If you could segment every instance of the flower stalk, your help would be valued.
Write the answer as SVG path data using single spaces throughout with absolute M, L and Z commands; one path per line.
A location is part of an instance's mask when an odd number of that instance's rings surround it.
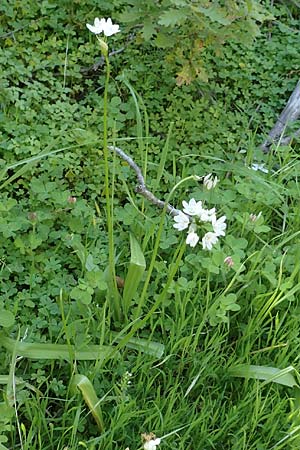
M 104 185 L 107 221 L 108 241 L 109 276 L 108 278 L 109 292 L 112 308 L 113 315 L 117 321 L 121 319 L 121 309 L 119 299 L 120 299 L 117 287 L 116 280 L 114 254 L 113 218 L 113 203 L 110 196 L 109 162 L 108 135 L 108 96 L 110 73 L 110 66 L 108 54 L 108 45 L 105 38 L 119 32 L 119 26 L 112 24 L 111 19 L 103 19 L 95 18 L 94 25 L 86 24 L 87 28 L 94 34 L 99 42 L 102 54 L 105 59 L 106 67 L 104 93 L 103 120 L 103 146 L 104 168 Z M 104 39 L 100 38 L 101 33 L 105 35 Z

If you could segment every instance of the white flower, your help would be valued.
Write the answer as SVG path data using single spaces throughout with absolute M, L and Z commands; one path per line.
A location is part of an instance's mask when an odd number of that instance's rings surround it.
M 175 228 L 181 231 L 189 227 L 189 218 L 187 215 L 180 211 L 174 218 L 175 223 L 176 222 L 173 226 Z
M 106 22 L 104 18 L 103 28 L 103 32 L 105 36 L 110 36 L 119 32 L 120 32 L 119 25 L 114 25 L 113 26 L 112 21 L 109 17 Z
M 206 189 L 210 190 L 216 186 L 219 180 L 216 175 L 214 178 L 210 172 L 209 174 L 205 176 L 203 180 L 203 184 L 206 188 Z
M 161 440 L 160 438 L 155 438 L 157 439 L 152 439 L 144 443 L 144 450 L 156 450 L 157 446 L 160 444 Z
M 96 34 L 100 34 L 103 30 L 103 21 L 105 21 L 105 19 L 101 19 L 101 21 L 97 16 L 94 20 L 94 25 L 86 24 L 87 28 L 93 33 Z
M 270 170 L 266 169 L 264 164 L 260 164 L 254 163 L 251 165 L 251 169 L 255 171 L 259 171 L 258 170 L 265 173 L 268 173 L 269 171 Z
M 186 240 L 186 244 L 190 245 L 191 247 L 195 247 L 197 244 L 199 240 L 199 236 L 193 231 L 192 231 L 188 233 Z
M 216 220 L 216 214 L 215 216 L 216 210 L 217 209 L 213 208 L 209 210 L 207 209 L 203 209 L 199 215 L 200 220 L 204 222 L 211 222 L 214 220 Z
M 189 202 L 183 201 L 182 203 L 184 208 L 183 209 L 184 213 L 185 213 L 188 215 L 193 216 L 201 214 L 202 210 L 203 210 L 201 201 L 197 202 L 196 201 L 193 197 Z
M 110 36 L 119 32 L 120 31 L 119 26 L 120 25 L 113 25 L 112 22 L 111 18 L 106 19 L 102 18 L 100 20 L 97 16 L 94 21 L 94 25 L 86 24 L 87 28 L 93 33 L 97 35 L 103 32 L 105 36 Z
M 226 220 L 226 216 L 223 216 L 218 219 L 217 219 L 214 217 L 212 221 L 213 231 L 214 229 L 214 234 L 217 236 L 225 236 L 225 232 L 226 226 L 227 226 L 225 222 Z
M 207 232 L 202 239 L 202 243 L 203 249 L 211 250 L 213 245 L 217 243 L 218 239 L 217 235 L 215 233 L 211 232 Z

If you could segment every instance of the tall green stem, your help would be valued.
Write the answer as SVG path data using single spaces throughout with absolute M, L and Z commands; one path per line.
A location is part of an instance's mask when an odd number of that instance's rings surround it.
M 107 121 L 108 117 L 108 93 L 110 73 L 110 65 L 108 56 L 105 54 L 106 67 L 106 71 L 104 95 L 103 120 L 103 148 L 104 160 L 105 182 L 106 216 L 107 220 L 109 264 L 108 291 L 110 299 L 110 304 L 112 304 L 113 315 L 115 319 L 120 320 L 121 313 L 120 312 L 119 295 L 116 284 L 114 254 L 113 218 L 112 209 L 112 204 L 110 195 L 109 176 L 109 167 L 108 156 L 109 152 L 108 147 L 108 125 Z
M 176 184 L 171 191 L 168 196 L 165 202 L 165 206 L 163 209 L 159 226 L 156 236 L 154 247 L 152 252 L 152 256 L 147 274 L 144 284 L 142 292 L 140 296 L 135 316 L 136 320 L 138 318 L 142 310 L 145 300 L 152 273 L 154 268 L 155 263 L 159 247 L 161 237 L 164 225 L 165 217 L 167 209 L 167 206 L 169 203 L 173 194 L 180 185 L 192 179 L 198 179 L 194 174 L 183 179 Z M 185 248 L 185 243 L 183 247 Z

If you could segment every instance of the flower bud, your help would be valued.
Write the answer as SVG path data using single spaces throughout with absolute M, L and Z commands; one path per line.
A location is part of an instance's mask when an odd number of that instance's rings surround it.
M 261 217 L 262 213 L 261 211 L 258 215 L 254 214 L 251 213 L 249 216 L 250 221 L 255 222 Z
M 232 267 L 234 266 L 234 262 L 231 256 L 227 256 L 224 260 L 224 262 L 227 266 L 231 268 Z
M 74 204 L 75 204 L 77 200 L 77 198 L 72 196 L 69 196 L 67 200 L 69 202 L 67 203 Z
M 29 212 L 28 215 L 28 220 L 32 222 L 36 222 L 37 220 L 37 214 L 34 212 Z

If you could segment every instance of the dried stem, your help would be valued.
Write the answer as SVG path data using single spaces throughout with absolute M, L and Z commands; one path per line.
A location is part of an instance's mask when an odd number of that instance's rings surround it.
M 141 170 L 131 157 L 124 152 L 124 151 L 119 148 L 115 146 L 108 146 L 109 150 L 116 153 L 120 157 L 134 170 L 137 176 L 138 184 L 135 189 L 137 193 L 141 194 L 143 196 L 154 205 L 162 209 L 166 206 L 166 210 L 170 215 L 175 216 L 181 212 L 175 208 L 171 204 L 167 204 L 163 201 L 157 198 L 146 186 L 144 178 Z
M 264 153 L 269 153 L 272 143 L 280 142 L 279 146 L 280 145 L 288 145 L 293 138 L 297 138 L 299 135 L 299 130 L 293 133 L 289 136 L 284 136 L 285 131 L 287 126 L 297 121 L 300 115 L 300 80 L 296 86 L 289 99 L 285 107 L 281 113 L 276 123 L 272 129 L 269 133 L 266 139 L 260 147 Z

